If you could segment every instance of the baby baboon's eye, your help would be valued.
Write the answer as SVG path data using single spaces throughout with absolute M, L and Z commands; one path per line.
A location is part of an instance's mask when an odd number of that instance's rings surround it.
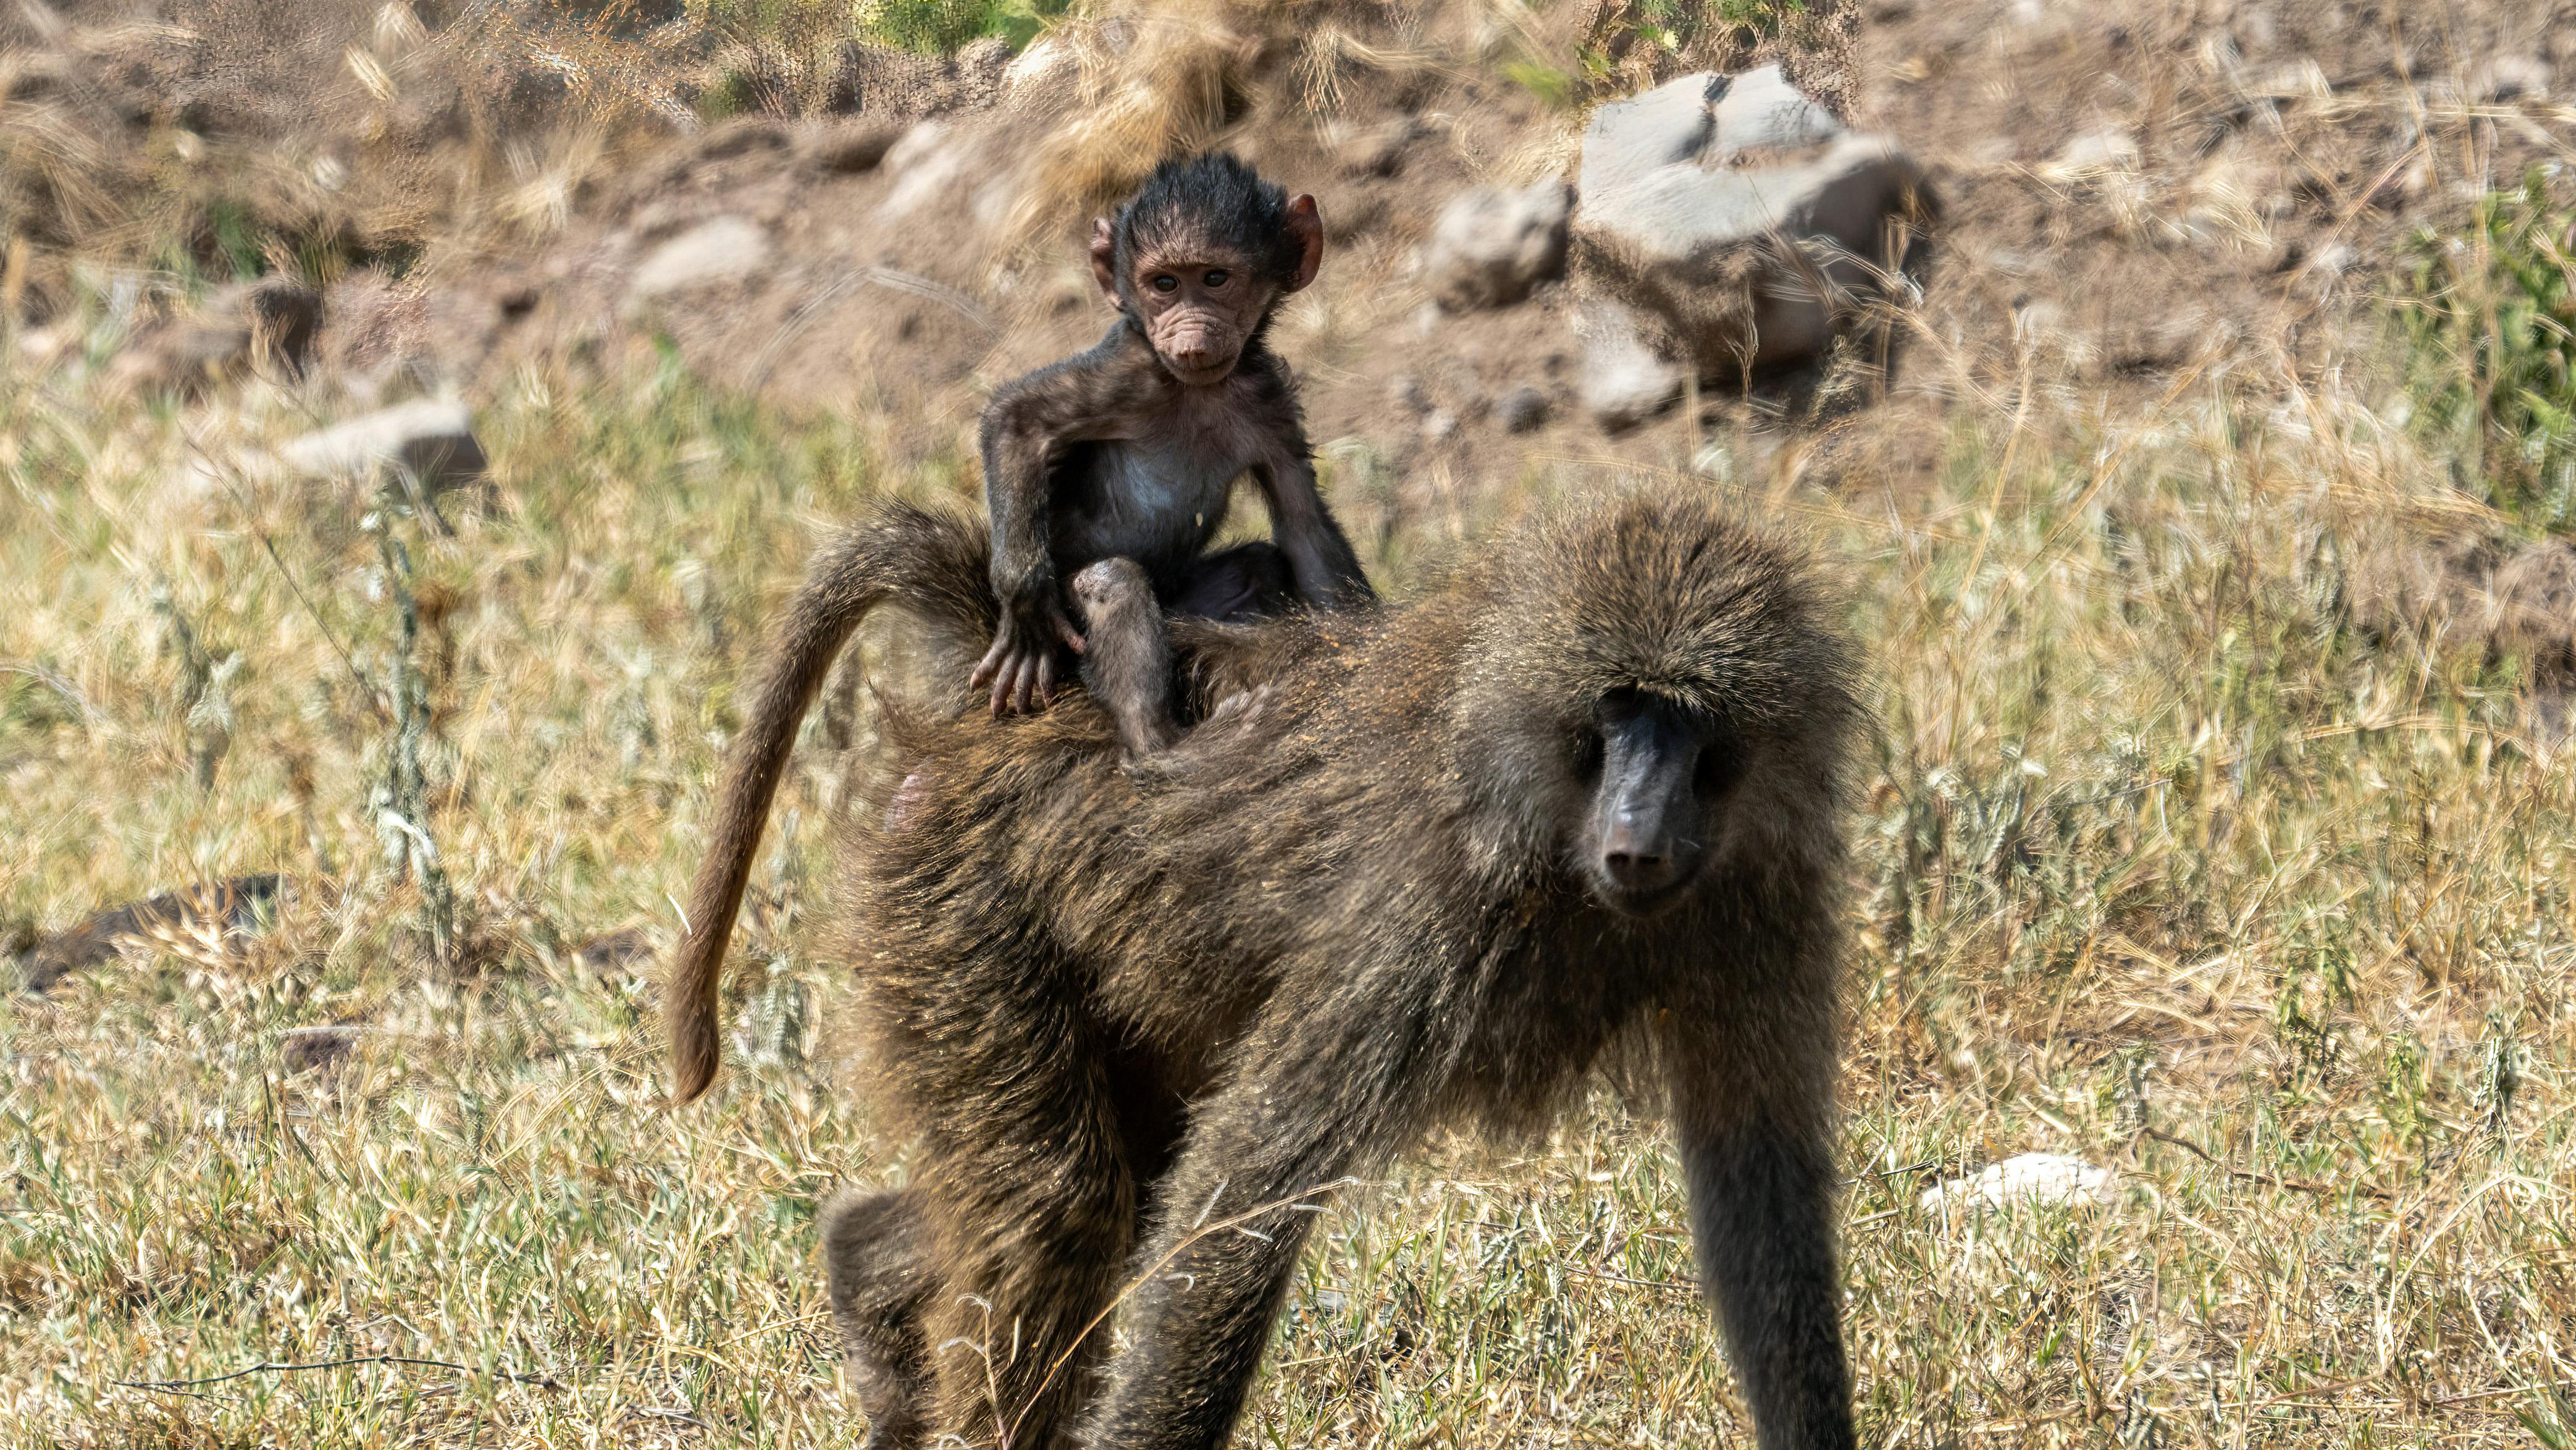
M 1222 269 L 1212 269 L 1205 273 L 1203 280 L 1206 285 L 1211 288 L 1222 288 L 1228 280 L 1230 274 Z
M 1157 292 L 1168 294 L 1174 292 L 1179 284 L 1177 278 L 1167 274 L 1157 274 L 1151 278 L 1151 284 Z

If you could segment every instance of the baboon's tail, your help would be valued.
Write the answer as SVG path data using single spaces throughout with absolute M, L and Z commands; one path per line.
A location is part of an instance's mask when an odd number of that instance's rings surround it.
M 687 1104 L 708 1088 L 719 1063 L 717 1007 L 721 967 L 771 803 L 805 715 L 852 631 L 874 608 L 898 600 L 934 617 L 989 632 L 995 612 L 986 573 L 987 533 L 980 522 L 893 502 L 875 520 L 848 528 L 819 552 L 768 652 L 766 670 L 743 731 L 732 744 L 707 849 L 692 890 L 685 936 L 665 984 L 666 1013 L 674 1061 L 674 1100 Z

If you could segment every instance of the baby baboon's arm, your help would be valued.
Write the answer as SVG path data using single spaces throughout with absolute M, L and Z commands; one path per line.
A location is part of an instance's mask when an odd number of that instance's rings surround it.
M 991 578 L 1002 611 L 991 648 L 974 669 L 970 683 L 979 688 L 990 682 L 994 713 L 1035 708 L 1053 695 L 1056 644 L 1081 652 L 1086 643 L 1067 615 L 1051 548 L 1050 507 L 1054 468 L 1069 443 L 1120 437 L 1137 398 L 1153 395 L 1156 385 L 1150 351 L 1123 327 L 1101 346 L 1015 382 L 996 395 L 981 420 L 980 439 L 992 533 Z
M 1291 417 L 1277 430 L 1274 452 L 1254 464 L 1250 472 L 1261 491 L 1273 521 L 1274 540 L 1290 561 L 1298 593 L 1312 607 L 1331 609 L 1366 603 L 1375 597 L 1354 550 L 1322 500 L 1303 431 Z

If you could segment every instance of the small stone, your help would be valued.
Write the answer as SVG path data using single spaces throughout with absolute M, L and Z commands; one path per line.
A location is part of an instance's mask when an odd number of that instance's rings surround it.
M 288 1074 L 298 1074 L 334 1065 L 349 1055 L 356 1045 L 360 1029 L 349 1025 L 325 1025 L 290 1029 L 282 1035 L 280 1045 L 281 1065 Z
M 460 403 L 420 399 L 353 419 L 288 443 L 278 455 L 289 467 L 309 476 L 367 476 L 388 468 L 409 473 L 426 496 L 483 480 L 489 461 L 472 431 L 470 411 Z
M 1586 317 L 1586 350 L 1579 392 L 1587 411 L 1604 430 L 1618 433 L 1667 410 L 1682 392 L 1682 370 L 1664 359 L 1645 341 L 1637 321 L 1623 309 L 1596 308 Z
M 1459 194 L 1446 205 L 1423 252 L 1423 265 L 1431 292 L 1444 306 L 1456 311 L 1505 306 L 1523 300 L 1536 285 L 1564 275 L 1570 196 L 1564 182 L 1551 178 L 1516 191 L 1477 186 Z
M 712 160 L 728 159 L 758 151 L 783 151 L 790 145 L 789 136 L 778 123 L 759 117 L 738 117 L 711 129 L 698 144 L 697 153 L 701 159 Z
M 291 881 L 272 873 L 196 884 L 98 911 L 72 929 L 21 947 L 21 974 L 25 990 L 42 993 L 69 973 L 111 962 L 127 945 L 171 934 L 198 940 L 211 928 L 224 942 L 238 941 L 257 929 L 281 896 L 293 890 Z
M 1422 419 L 1421 429 L 1424 437 L 1434 443 L 1446 441 L 1457 433 L 1461 422 L 1458 415 L 1450 409 L 1440 408 L 1434 410 Z
M 1018 92 L 1044 83 L 1059 74 L 1071 75 L 1075 56 L 1069 46 L 1051 37 L 1040 37 L 1009 62 L 1002 72 L 1002 87 L 1007 92 Z
M 256 364 L 272 365 L 293 377 L 302 377 L 322 315 L 321 294 L 289 278 L 273 276 L 218 289 L 188 316 L 150 330 L 124 351 L 109 368 L 110 385 L 133 391 L 191 396 Z
M 970 41 L 958 48 L 953 57 L 953 71 L 961 82 L 979 88 L 985 96 L 998 92 L 1006 83 L 1015 55 L 1010 42 L 1003 37 L 988 35 Z
M 2539 101 L 2547 99 L 2552 78 L 2551 66 L 2539 57 L 2528 55 L 2507 55 L 2493 58 L 2475 72 L 2469 81 L 2469 94 L 2479 103 L 2496 104 L 2517 101 Z
M 629 927 L 591 938 L 572 949 L 571 955 L 593 971 L 625 971 L 640 963 L 649 962 L 655 951 L 651 937 L 641 928 Z
M 2139 163 L 2141 152 L 2137 142 L 2124 131 L 2104 130 L 2076 137 L 2063 146 L 2046 170 L 2053 179 L 2068 181 L 2101 176 L 2117 171 L 2135 170 Z
M 696 225 L 660 245 L 635 270 L 628 285 L 631 298 L 655 298 L 708 285 L 739 280 L 757 274 L 767 267 L 773 250 L 765 228 L 740 216 L 720 216 Z
M 1973 1176 L 1950 1180 L 1925 1191 L 1918 1200 L 1922 1208 L 1999 1207 L 2011 1204 L 2109 1204 L 2116 1198 L 2115 1175 L 2109 1170 L 2069 1156 L 2036 1152 L 2023 1154 L 1990 1166 Z
M 1345 171 L 1351 175 L 1385 177 L 1394 175 L 1401 170 L 1407 150 L 1428 134 L 1428 128 L 1416 118 L 1406 117 L 1383 124 L 1363 129 L 1350 136 L 1337 149 L 1337 158 Z
M 1430 413 L 1434 405 L 1424 382 L 1417 376 L 1409 373 L 1398 376 L 1390 383 L 1388 391 L 1389 400 L 1395 406 L 1418 417 Z
M 886 153 L 881 164 L 895 181 L 876 209 L 876 219 L 885 225 L 901 221 L 937 199 L 965 176 L 978 153 L 971 134 L 948 122 L 930 118 L 913 125 Z
M 1495 414 L 1507 432 L 1517 434 L 1532 432 L 1546 424 L 1551 410 L 1547 396 L 1536 388 L 1522 384 L 1505 392 L 1495 403 Z

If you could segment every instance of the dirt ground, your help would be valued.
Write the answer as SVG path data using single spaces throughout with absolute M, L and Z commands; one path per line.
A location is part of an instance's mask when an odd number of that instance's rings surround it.
M 1586 418 L 1572 395 L 1581 356 L 1568 284 L 1501 311 L 1450 315 L 1430 305 L 1413 259 L 1440 206 L 1462 186 L 1571 173 L 1580 119 L 1487 67 L 1440 59 L 1476 50 L 1455 15 L 1383 37 L 1385 64 L 1348 67 L 1328 108 L 1316 106 L 1302 52 L 1256 58 L 1239 120 L 1214 137 L 1322 203 L 1333 243 L 1321 284 L 1284 310 L 1280 342 L 1302 375 L 1317 446 L 1363 459 L 1399 494 L 1463 489 L 1531 458 L 1604 456 L 1686 467 L 1710 438 L 1732 439 L 1739 465 L 1896 480 L 1923 461 L 1906 400 L 2030 385 L 2098 394 L 2105 406 L 2144 407 L 2208 374 L 2260 368 L 2293 380 L 2369 343 L 2353 324 L 2406 236 L 2489 184 L 2561 157 L 2570 114 L 2545 78 L 2576 69 L 2576 21 L 2565 6 L 2534 2 L 2437 17 L 2340 4 L 2202 5 L 2141 17 L 2118 5 L 1881 3 L 1861 14 L 1848 109 L 1854 123 L 1896 136 L 1932 165 L 1943 213 L 1921 303 L 1896 329 L 1894 377 L 1859 384 L 1880 408 L 1817 408 L 1815 379 L 1709 381 L 1692 407 L 1615 437 Z M 1087 98 L 1070 63 L 1001 84 L 932 118 L 746 119 L 715 126 L 592 188 L 551 241 L 394 283 L 360 272 L 336 287 L 326 339 L 346 376 L 376 387 L 399 365 L 436 384 L 491 390 L 523 361 L 671 344 L 703 376 L 801 410 L 876 410 L 915 455 L 958 449 L 994 383 L 1092 340 L 1105 320 L 1080 262 L 1081 214 L 1031 216 L 1033 153 Z M 767 254 L 729 276 L 640 297 L 637 270 L 674 239 L 727 218 L 758 228 Z M 1548 397 L 1546 422 L 1514 435 L 1492 404 L 1522 386 Z

